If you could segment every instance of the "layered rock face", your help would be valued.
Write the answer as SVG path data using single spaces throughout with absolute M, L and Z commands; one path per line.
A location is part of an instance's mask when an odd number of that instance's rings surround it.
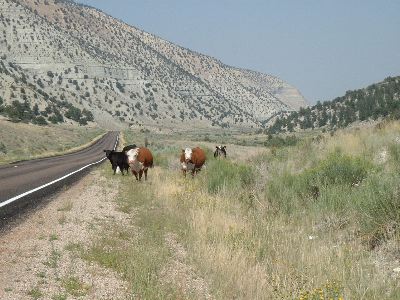
M 20 99 L 19 86 L 21 82 L 17 79 L 23 76 L 26 85 L 32 89 L 40 89 L 50 97 L 42 97 L 42 93 L 25 92 L 25 98 L 43 108 L 50 104 L 48 98 L 59 99 L 92 111 L 98 124 L 122 123 L 160 127 L 184 127 L 195 121 L 198 126 L 243 127 L 258 127 L 276 113 L 295 110 L 307 104 L 297 89 L 280 79 L 273 76 L 227 66 L 213 58 L 181 47 L 115 19 L 98 10 L 69 1 L 45 0 L 0 0 L 0 49 L 3 64 L 8 70 L 11 62 L 15 76 L 9 76 L 3 72 L 0 77 L 3 86 L 9 86 L 13 91 L 14 98 Z M 10 92 L 3 88 L 2 95 L 11 102 Z

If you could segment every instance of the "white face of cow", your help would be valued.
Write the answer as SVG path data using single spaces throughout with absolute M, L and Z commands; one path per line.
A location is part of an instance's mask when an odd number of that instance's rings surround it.
M 131 164 L 135 162 L 139 153 L 139 148 L 134 148 L 136 149 L 132 149 L 126 152 L 126 154 L 128 158 L 128 163 Z
M 191 160 L 192 156 L 192 149 L 188 148 L 186 148 L 185 151 L 185 160 L 187 161 Z

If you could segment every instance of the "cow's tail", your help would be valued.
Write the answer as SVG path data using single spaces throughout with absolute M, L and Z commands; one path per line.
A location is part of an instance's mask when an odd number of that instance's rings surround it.
M 120 167 L 118 165 L 116 171 L 117 174 L 121 173 Z

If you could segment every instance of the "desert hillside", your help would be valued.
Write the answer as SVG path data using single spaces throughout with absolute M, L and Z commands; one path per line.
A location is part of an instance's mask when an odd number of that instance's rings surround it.
M 69 1 L 39 0 L 0 0 L 0 43 L 2 70 L 0 76 L 1 96 L 8 104 L 15 100 L 29 102 L 32 108 L 37 103 L 40 112 L 48 109 L 48 114 L 43 116 L 46 120 L 58 112 L 64 117 L 71 106 L 82 111 L 76 118 L 67 117 L 62 120 L 58 117 L 57 122 L 80 122 L 91 121 L 83 114 L 84 110 L 92 112 L 95 123 L 113 128 L 121 123 L 138 126 L 169 127 L 182 127 L 194 121 L 200 126 L 241 127 L 259 127 L 279 112 L 296 110 L 307 105 L 304 99 L 297 89 L 280 79 L 273 76 L 228 66 L 213 58 L 178 46 L 158 37 L 126 24 L 98 10 Z

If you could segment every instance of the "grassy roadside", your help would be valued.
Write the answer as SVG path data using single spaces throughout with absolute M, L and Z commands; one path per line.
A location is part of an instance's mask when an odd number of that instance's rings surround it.
M 117 222 L 81 254 L 88 260 L 116 270 L 131 284 L 131 293 L 141 299 L 233 299 L 399 299 L 399 274 L 394 271 L 398 267 L 399 240 L 399 203 L 400 123 L 390 123 L 378 128 L 341 132 L 332 137 L 327 135 L 300 140 L 295 146 L 274 148 L 261 155 L 235 160 L 214 160 L 210 155 L 207 167 L 196 179 L 182 178 L 178 170 L 177 155 L 179 148 L 159 140 L 153 147 L 157 158 L 156 167 L 149 172 L 149 182 L 137 184 L 130 176 L 116 177 L 121 187 L 117 201 L 119 209 L 130 219 L 130 226 L 119 226 Z M 230 149 L 230 157 L 238 158 L 245 148 Z M 103 171 L 105 176 L 111 176 L 108 164 Z
M 44 127 L 40 126 L 24 124 L 18 124 L 0 120 L 0 165 L 15 161 L 24 160 L 53 156 L 77 151 L 88 146 L 96 141 L 104 135 L 105 131 L 99 128 L 76 127 L 68 126 L 48 126 Z

